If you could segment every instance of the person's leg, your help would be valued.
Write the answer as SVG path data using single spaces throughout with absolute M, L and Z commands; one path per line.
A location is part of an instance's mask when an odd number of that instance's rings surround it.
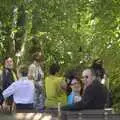
M 42 88 L 39 84 L 38 82 L 37 85 L 35 88 L 36 89 L 35 92 L 35 109 L 39 110 L 43 110 L 44 108 L 44 93 Z

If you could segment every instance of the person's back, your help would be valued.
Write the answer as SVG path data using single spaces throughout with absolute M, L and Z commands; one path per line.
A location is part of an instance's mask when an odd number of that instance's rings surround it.
M 4 99 L 8 98 L 9 96 L 13 95 L 14 101 L 15 105 L 16 103 L 16 108 L 19 109 L 33 109 L 34 99 L 34 95 L 35 91 L 34 84 L 32 80 L 28 79 L 27 74 L 27 67 L 25 66 L 21 66 L 19 72 L 18 77 L 19 75 L 19 80 L 14 82 L 14 83 L 11 84 L 8 88 L 3 91 L 3 95 Z
M 58 103 L 61 103 L 61 105 L 65 105 L 66 103 L 66 98 L 67 100 L 65 92 L 62 90 L 60 86 L 63 79 L 64 78 L 60 77 L 51 75 L 49 76 L 45 79 L 46 96 L 47 97 L 45 103 L 46 107 L 57 107 Z
M 99 82 L 101 81 L 96 81 L 98 80 L 94 81 L 91 85 L 87 87 L 85 91 L 85 95 L 83 97 L 83 103 L 85 98 L 86 99 L 86 95 L 88 98 L 87 99 L 89 99 L 89 103 L 88 101 L 87 106 L 84 107 L 87 109 L 103 109 L 105 106 L 107 98 L 107 90 L 104 85 Z
M 66 95 L 65 92 L 62 88 L 62 84 L 64 79 L 63 78 L 58 76 L 57 73 L 59 72 L 60 68 L 58 64 L 52 64 L 50 67 L 49 71 L 50 75 L 49 76 L 45 78 L 45 82 L 46 94 L 45 106 L 49 108 L 57 107 L 58 103 L 61 103 L 61 105 L 65 105 L 67 101 Z
M 23 104 L 28 103 L 33 103 L 34 101 L 34 86 L 33 82 L 27 79 L 27 77 L 22 78 L 25 80 L 19 80 L 14 83 L 13 83 L 15 87 L 15 91 L 13 96 L 14 98 L 15 103 L 25 103 Z M 26 95 L 25 93 L 26 91 Z

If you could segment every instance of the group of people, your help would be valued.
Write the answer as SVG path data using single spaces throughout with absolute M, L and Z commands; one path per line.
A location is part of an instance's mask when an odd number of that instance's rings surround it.
M 57 64 L 52 64 L 49 68 L 49 74 L 45 76 L 43 71 L 41 67 L 41 54 L 40 52 L 36 52 L 33 56 L 33 62 L 29 66 L 25 65 L 20 65 L 20 66 L 17 70 L 17 76 L 13 70 L 13 61 L 11 57 L 7 57 L 5 60 L 5 64 L 3 68 L 0 73 L 0 84 L 1 88 L 0 93 L 0 103 L 4 108 L 4 104 L 5 105 L 9 106 L 10 112 L 15 105 L 16 109 L 35 109 L 40 110 L 52 108 L 57 108 L 59 103 L 60 103 L 61 109 L 64 110 L 71 110 L 92 109 L 102 109 L 107 105 L 108 95 L 108 91 L 104 84 L 103 85 L 101 81 L 105 78 L 105 74 L 106 74 L 104 69 L 102 66 L 101 60 L 98 59 L 94 61 L 91 67 L 88 67 L 83 70 L 81 74 L 76 74 L 75 71 L 71 72 L 69 76 L 63 77 L 59 74 L 60 68 L 61 67 Z
M 21 65 L 18 67 L 16 72 L 14 72 L 14 68 L 13 67 L 14 63 L 12 58 L 10 57 L 6 57 L 5 60 L 4 65 L 1 71 L 0 72 L 0 98 L 1 108 L 5 109 L 6 107 L 8 111 L 12 111 L 13 108 L 16 107 L 16 109 L 32 109 L 34 108 L 38 110 L 44 109 L 44 102 L 45 96 L 43 78 L 44 78 L 44 74 L 41 67 L 40 63 L 41 59 L 41 53 L 39 52 L 35 52 L 37 53 L 33 54 L 33 62 L 29 66 L 25 65 Z

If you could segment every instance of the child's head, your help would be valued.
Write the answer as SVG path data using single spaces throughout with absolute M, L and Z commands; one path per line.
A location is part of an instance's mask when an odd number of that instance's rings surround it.
M 18 76 L 21 77 L 26 77 L 28 73 L 28 67 L 25 65 L 21 65 L 19 68 L 18 72 Z

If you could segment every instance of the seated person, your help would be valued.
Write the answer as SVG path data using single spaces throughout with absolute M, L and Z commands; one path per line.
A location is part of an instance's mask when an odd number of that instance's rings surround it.
M 19 80 L 16 81 L 11 84 L 8 88 L 4 90 L 2 94 L 3 94 L 4 99 L 8 98 L 9 96 L 13 95 L 14 102 L 16 106 L 16 109 L 33 109 L 34 98 L 34 94 L 35 90 L 34 89 L 34 85 L 32 81 L 33 80 L 28 79 L 27 74 L 28 71 L 26 66 L 21 66 L 19 70 Z
M 82 81 L 78 80 L 80 79 L 76 77 L 77 78 L 73 78 L 70 82 L 69 85 L 71 89 L 71 93 L 68 95 L 67 104 L 71 104 L 75 103 L 79 101 L 81 101 L 82 97 L 81 97 L 83 90 L 83 86 Z
M 82 74 L 84 85 L 84 92 L 82 98 L 82 100 L 73 104 L 64 106 L 63 108 L 62 106 L 62 110 L 74 110 L 89 109 L 104 109 L 105 106 L 107 101 L 107 92 L 108 92 L 104 85 L 103 84 L 102 85 L 100 81 L 96 76 L 94 69 L 90 68 L 88 68 L 84 70 Z
M 59 65 L 55 64 L 52 64 L 50 67 L 49 71 L 50 75 L 49 76 L 45 78 L 45 82 L 46 96 L 45 104 L 46 108 L 57 108 L 59 102 L 60 104 L 61 102 L 61 106 L 66 105 L 67 99 L 66 93 L 65 92 L 62 88 L 62 86 L 64 82 L 64 80 L 62 76 L 61 78 L 58 74 L 58 73 L 60 69 Z

